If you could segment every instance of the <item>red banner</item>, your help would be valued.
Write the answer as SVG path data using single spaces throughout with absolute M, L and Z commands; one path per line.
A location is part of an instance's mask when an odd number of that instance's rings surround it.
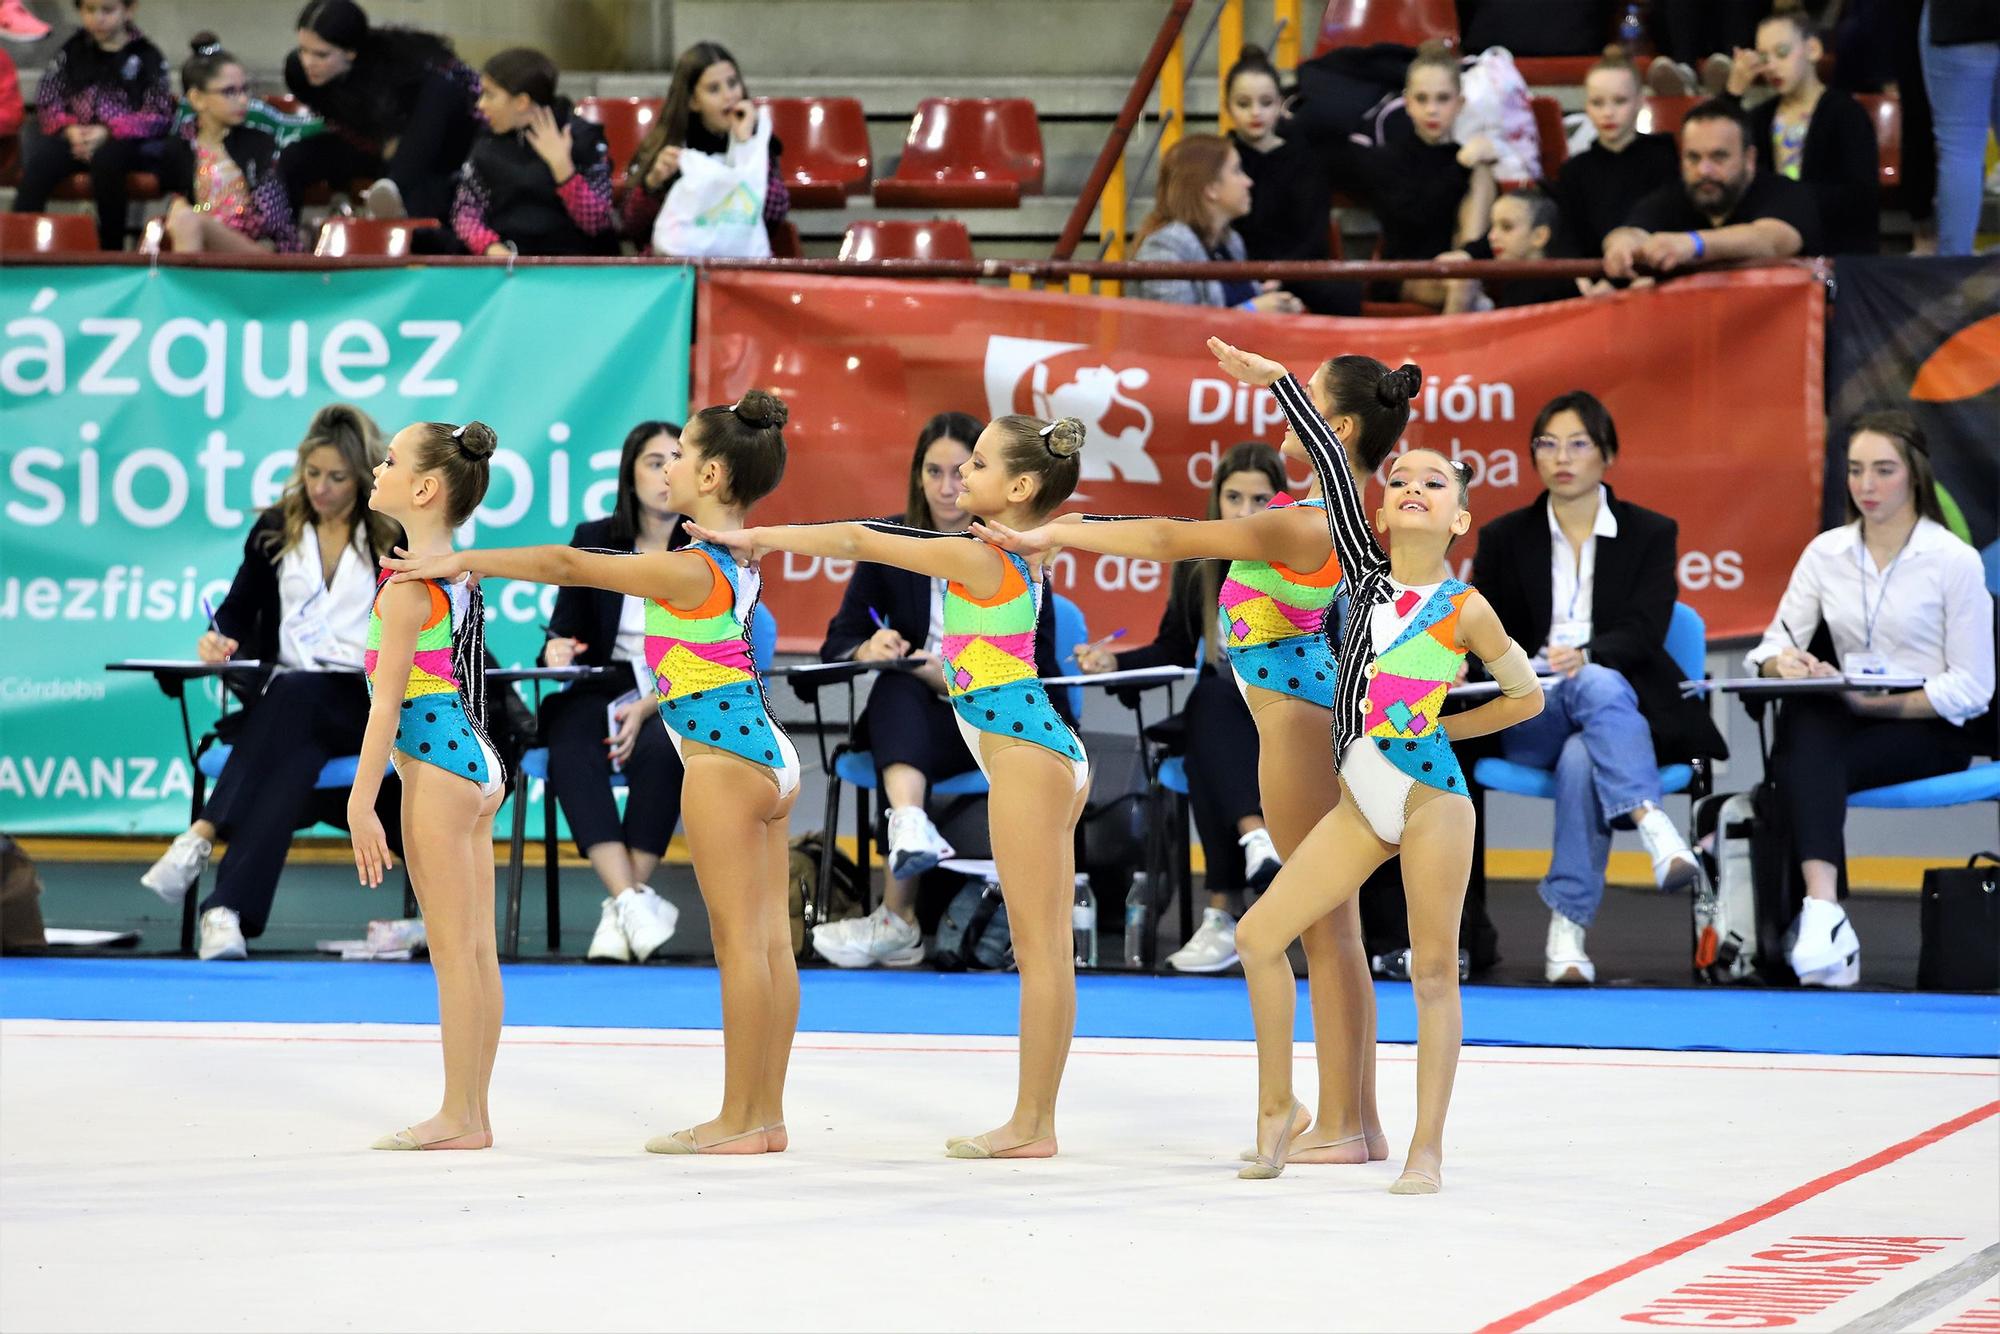
M 1475 524 L 1531 502 L 1542 490 L 1528 452 L 1529 427 L 1543 402 L 1584 387 L 1605 401 L 1618 423 L 1621 451 L 1607 478 L 1622 496 L 1680 521 L 1679 585 L 1717 638 L 1761 632 L 1817 519 L 1823 461 L 1823 285 L 1807 267 L 1700 276 L 1651 290 L 1454 319 L 1350 320 L 1199 310 L 1148 302 L 921 282 L 717 272 L 701 279 L 692 403 L 728 402 L 757 385 L 788 399 L 790 461 L 783 485 L 754 515 L 765 523 L 901 513 L 916 431 L 936 411 L 1080 417 L 1089 429 L 1081 486 L 1067 508 L 1105 513 L 1199 515 L 1218 455 L 1243 439 L 1277 443 L 1285 428 L 1273 395 L 1223 377 L 1202 345 L 1210 333 L 1282 360 L 1304 376 L 1322 358 L 1349 351 L 1420 364 L 1426 375 L 1405 440 L 1472 463 Z M 1054 569 L 1058 588 L 1080 602 L 1095 633 L 1129 626 L 1128 646 L 1148 641 L 1163 603 L 1164 572 L 1150 563 L 1066 551 Z M 848 572 L 840 563 L 776 554 L 765 561 L 766 593 L 787 648 L 816 648 Z M 1473 541 L 1454 547 L 1453 561 L 1469 570 Z

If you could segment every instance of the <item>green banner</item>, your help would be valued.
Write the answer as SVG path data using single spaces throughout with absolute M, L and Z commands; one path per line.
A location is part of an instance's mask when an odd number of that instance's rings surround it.
M 609 512 L 622 437 L 640 419 L 685 419 L 694 282 L 690 269 L 662 266 L 251 271 L 11 266 L 0 269 L 0 806 L 0 828 L 10 833 L 167 833 L 186 826 L 192 785 L 176 709 L 149 677 L 104 672 L 106 662 L 136 658 L 191 658 L 205 623 L 201 599 L 220 601 L 237 567 L 249 526 L 290 478 L 300 437 L 316 409 L 336 400 L 360 405 L 389 435 L 414 420 L 487 421 L 500 435 L 491 490 L 460 540 L 500 545 L 567 540 L 575 523 Z M 489 644 L 503 663 L 532 663 L 555 592 L 537 585 L 488 582 Z M 194 693 L 197 737 L 218 712 L 216 689 Z

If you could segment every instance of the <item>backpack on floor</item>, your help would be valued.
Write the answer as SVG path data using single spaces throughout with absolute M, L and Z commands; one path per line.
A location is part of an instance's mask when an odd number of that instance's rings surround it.
M 794 837 L 789 844 L 789 906 L 792 944 L 795 956 L 804 960 L 808 950 L 804 907 L 814 894 L 823 847 L 823 834 L 816 831 Z M 862 916 L 865 907 L 866 891 L 857 864 L 837 848 L 833 851 L 826 922 L 837 921 Z
M 940 971 L 951 972 L 973 969 L 1004 969 L 1012 963 L 1011 932 L 999 883 L 991 880 L 983 882 L 969 881 L 954 896 L 939 923 L 934 941 L 933 962 Z
M 1745 792 L 1713 795 L 1696 802 L 1693 815 L 1694 838 L 1708 883 L 1696 888 L 1692 908 L 1693 958 L 1696 979 L 1716 983 L 1789 977 L 1782 935 L 1796 910 L 1790 900 L 1793 879 L 1787 875 L 1788 845 L 1771 785 L 1763 783 Z

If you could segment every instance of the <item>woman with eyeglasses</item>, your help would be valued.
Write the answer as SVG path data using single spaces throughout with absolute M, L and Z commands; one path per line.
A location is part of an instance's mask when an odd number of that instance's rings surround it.
M 296 252 L 303 249 L 296 218 L 277 167 L 278 147 L 272 134 L 244 123 L 249 109 L 248 77 L 243 65 L 209 32 L 198 33 L 191 41 L 191 54 L 180 70 L 185 95 L 195 114 L 162 149 L 161 183 L 171 198 L 165 226 L 176 252 Z
M 1542 714 L 1501 734 L 1500 748 L 1507 760 L 1555 772 L 1557 786 L 1552 864 L 1538 891 L 1552 912 L 1545 954 L 1545 976 L 1550 982 L 1591 983 L 1596 976 L 1583 941 L 1602 899 L 1613 828 L 1636 828 L 1651 857 L 1654 880 L 1663 891 L 1692 887 L 1701 873 L 1697 859 L 1663 808 L 1659 763 L 1728 755 L 1726 747 L 1703 706 L 1680 696 L 1681 671 L 1664 647 L 1676 597 L 1677 525 L 1673 519 L 1617 498 L 1604 479 L 1618 456 L 1617 433 L 1610 414 L 1596 397 L 1579 389 L 1559 396 L 1539 410 L 1530 433 L 1531 458 L 1547 491 L 1528 506 L 1498 518 L 1481 528 L 1472 578 L 1518 643 L 1541 646 L 1534 663 L 1543 676 L 1554 676 Z

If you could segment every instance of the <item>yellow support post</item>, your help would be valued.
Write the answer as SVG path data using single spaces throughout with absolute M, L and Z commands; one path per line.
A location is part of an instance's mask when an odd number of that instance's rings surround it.
M 1282 75 L 1290 76 L 1295 72 L 1302 58 L 1303 38 L 1301 27 L 1301 6 L 1298 0 L 1273 0 L 1273 21 L 1278 34 L 1272 61 Z
M 1186 115 L 1185 84 L 1185 36 L 1177 36 L 1162 67 L 1158 83 L 1159 93 L 1159 110 L 1163 126 L 1158 148 L 1162 155 L 1178 143 L 1185 129 Z
M 1033 289 L 1034 283 L 1031 273 L 1020 271 L 1014 271 L 1009 274 L 1009 287 L 1014 290 L 1025 291 Z
M 1125 223 L 1127 184 L 1125 159 L 1122 154 L 1113 168 L 1099 201 L 1101 235 L 1104 243 L 1104 258 L 1110 261 L 1123 261 L 1126 257 Z M 1100 281 L 1099 289 L 1103 296 L 1121 296 L 1121 283 L 1114 278 Z
M 1068 290 L 1071 295 L 1090 295 L 1092 291 L 1092 281 L 1089 275 L 1081 273 L 1073 273 L 1068 276 Z
M 1232 122 L 1228 113 L 1226 81 L 1228 71 L 1240 56 L 1243 43 L 1243 0 L 1224 0 L 1218 22 L 1218 134 L 1227 134 L 1232 127 Z

